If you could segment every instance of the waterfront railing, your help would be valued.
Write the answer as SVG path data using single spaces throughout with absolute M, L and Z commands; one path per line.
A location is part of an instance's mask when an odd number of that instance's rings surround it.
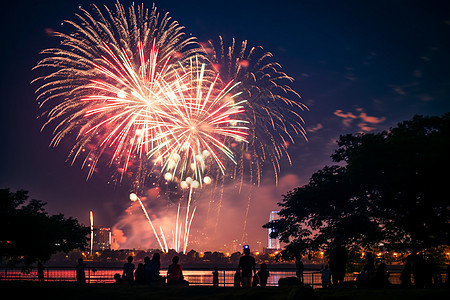
M 115 283 L 114 275 L 118 273 L 122 276 L 122 270 L 116 267 L 86 267 L 85 271 L 86 279 L 86 283 Z M 37 268 L 30 268 L 8 267 L 3 267 L 0 267 L 0 281 L 10 281 L 14 280 L 27 281 L 38 281 Z M 46 267 L 44 270 L 44 281 L 49 282 L 54 282 L 58 281 L 65 282 L 76 282 L 76 272 L 74 267 Z M 196 285 L 211 286 L 213 281 L 212 270 L 198 269 L 187 269 L 183 271 L 185 279 L 192 285 Z M 283 278 L 296 276 L 295 270 L 272 270 L 268 279 L 268 286 L 277 286 L 279 279 Z M 305 271 L 303 277 L 304 284 L 316 288 L 322 286 L 321 273 L 317 271 Z M 234 281 L 235 269 L 223 269 L 219 271 L 219 286 L 229 287 L 234 285 Z M 397 285 L 401 283 L 400 278 L 400 272 L 390 272 L 389 280 L 391 284 Z M 346 282 L 356 282 L 358 273 L 351 273 L 344 278 Z M 165 275 L 167 271 L 161 269 L 161 275 Z M 442 274 L 442 281 L 446 282 L 445 274 Z

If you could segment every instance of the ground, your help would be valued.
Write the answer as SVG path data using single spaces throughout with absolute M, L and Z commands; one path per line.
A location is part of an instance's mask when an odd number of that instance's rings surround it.
M 252 299 L 263 300 L 268 299 L 305 300 L 356 300 L 360 299 L 369 300 L 399 300 L 404 299 L 413 300 L 446 299 L 450 291 L 449 289 L 404 289 L 396 288 L 375 290 L 359 289 L 313 290 L 308 288 L 290 287 L 279 287 L 253 288 L 245 289 L 241 288 L 207 287 L 202 286 L 180 287 L 168 287 L 152 288 L 145 286 L 132 286 L 109 284 L 84 284 L 57 282 L 53 283 L 21 282 L 0 282 L 1 295 L 9 295 L 15 299 L 40 299 L 41 297 L 45 300 L 54 299 L 62 299 L 66 300 L 73 299 L 105 299 L 109 300 L 122 299 L 129 299 L 138 300 L 143 299 L 174 300 L 178 299 L 199 300 L 213 299 L 226 300 L 248 300 Z

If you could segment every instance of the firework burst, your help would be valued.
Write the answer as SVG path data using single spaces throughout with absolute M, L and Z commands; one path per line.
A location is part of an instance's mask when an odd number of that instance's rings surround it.
M 132 5 L 127 12 L 121 4 L 117 2 L 114 12 L 104 7 L 105 13 L 93 4 L 93 14 L 83 9 L 78 15 L 79 22 L 65 21 L 73 30 L 71 34 L 55 32 L 55 36 L 61 39 L 60 48 L 53 48 L 42 51 L 45 56 L 37 65 L 36 69 L 53 70 L 50 74 L 36 78 L 42 84 L 37 90 L 37 100 L 43 108 L 51 107 L 42 115 L 48 119 L 43 128 L 51 124 L 56 124 L 51 145 L 56 147 L 66 135 L 77 133 L 77 140 L 69 155 L 73 163 L 80 155 L 84 155 L 83 165 L 89 168 L 88 179 L 92 175 L 101 156 L 106 152 L 111 155 L 110 164 L 118 167 L 122 176 L 132 164 L 131 160 L 139 163 L 142 174 L 136 174 L 144 178 L 147 168 L 141 166 L 147 163 L 146 155 L 152 146 L 153 134 L 147 127 L 150 123 L 141 120 L 155 118 L 156 109 L 155 104 L 162 99 L 170 86 L 162 84 L 176 80 L 172 66 L 188 57 L 195 52 L 195 44 L 192 38 L 186 38 L 182 27 L 166 14 L 161 17 L 155 6 L 150 10 Z
M 219 89 L 217 83 L 219 74 L 215 74 L 206 69 L 206 64 L 200 63 L 197 57 L 192 59 L 187 67 L 182 67 L 185 73 L 181 76 L 177 75 L 174 82 L 176 94 L 169 94 L 164 111 L 160 111 L 159 115 L 163 129 L 154 138 L 158 143 L 158 147 L 154 147 L 149 153 L 149 157 L 156 156 L 158 161 L 162 159 L 166 180 L 171 180 L 176 178 L 182 182 L 188 177 L 198 181 L 201 186 L 204 181 L 208 182 L 211 177 L 204 175 L 208 172 L 212 174 L 211 168 L 217 166 L 223 174 L 226 169 L 222 157 L 235 164 L 237 164 L 232 150 L 226 145 L 228 140 L 233 140 L 239 142 L 245 142 L 248 134 L 244 121 L 238 119 L 243 112 L 243 104 L 246 100 L 237 100 L 240 93 L 233 94 L 232 92 L 239 83 L 228 82 L 223 88 Z
M 287 146 L 295 142 L 295 136 L 300 135 L 307 139 L 303 125 L 304 121 L 298 112 L 308 108 L 300 102 L 300 95 L 289 86 L 294 79 L 281 71 L 281 65 L 274 60 L 272 54 L 263 50 L 261 46 L 249 47 L 247 41 L 243 41 L 239 46 L 234 39 L 228 47 L 220 36 L 217 41 L 210 41 L 202 45 L 207 57 L 219 74 L 222 80 L 227 81 L 233 80 L 241 83 L 236 90 L 242 98 L 248 100 L 244 104 L 244 120 L 248 122 L 249 134 L 248 143 L 240 144 L 239 159 L 236 170 L 241 179 L 241 185 L 245 175 L 250 174 L 250 182 L 259 184 L 261 180 L 262 169 L 266 162 L 270 162 L 274 171 L 276 182 L 278 181 L 278 174 L 280 170 L 280 161 L 284 156 L 291 162 Z

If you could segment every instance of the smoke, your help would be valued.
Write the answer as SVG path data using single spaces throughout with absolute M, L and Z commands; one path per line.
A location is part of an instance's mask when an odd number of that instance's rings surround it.
M 262 225 L 268 222 L 270 212 L 279 209 L 277 202 L 282 201 L 282 195 L 292 189 L 301 185 L 300 179 L 295 175 L 290 174 L 280 178 L 278 186 L 269 178 L 264 180 L 260 186 L 244 184 L 239 192 L 239 183 L 228 184 L 222 188 L 213 184 L 193 191 L 191 209 L 196 207 L 189 238 L 188 251 L 193 248 L 197 251 L 214 251 L 218 250 L 223 252 L 240 251 L 240 244 L 249 244 L 253 250 L 261 251 L 263 247 L 267 247 L 267 229 L 263 229 Z M 151 228 L 139 204 L 130 200 L 130 204 L 113 228 L 114 244 L 115 248 L 130 249 L 152 249 L 160 247 Z M 173 248 L 173 237 L 175 233 L 177 211 L 178 205 L 166 199 L 164 192 L 155 188 L 140 197 L 159 236 L 161 226 L 167 239 L 168 248 Z M 182 206 L 180 211 L 182 212 L 180 221 L 184 223 L 186 206 Z M 247 207 L 249 212 L 246 217 Z
M 125 243 L 127 239 L 124 235 L 124 234 L 122 230 L 117 228 L 113 228 L 112 230 L 112 234 L 113 238 L 111 244 L 111 249 L 115 249 L 115 250 L 119 249 L 120 245 Z

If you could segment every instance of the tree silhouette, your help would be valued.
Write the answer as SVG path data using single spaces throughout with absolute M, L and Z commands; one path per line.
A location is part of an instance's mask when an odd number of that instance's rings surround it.
M 324 249 L 335 236 L 340 236 L 348 247 L 367 248 L 378 245 L 381 241 L 389 249 L 400 251 L 417 251 L 450 244 L 450 204 L 447 187 L 450 181 L 450 112 L 440 117 L 431 117 L 415 116 L 412 120 L 403 122 L 388 131 L 371 134 L 350 134 L 341 136 L 338 142 L 339 147 L 331 157 L 338 165 L 326 166 L 312 175 L 308 184 L 288 192 L 281 203 L 280 220 L 267 223 L 263 227 L 276 229 L 282 241 L 288 243 L 287 252 Z
M 52 215 L 48 215 L 43 207 L 47 204 L 39 200 L 32 199 L 28 201 L 28 192 L 23 190 L 12 192 L 8 189 L 0 189 L 0 257 L 13 263 L 22 262 L 28 265 L 37 261 L 47 261 L 53 254 L 61 251 L 66 253 L 74 249 L 82 249 L 87 246 L 89 228 L 84 226 L 80 225 L 76 219 L 70 217 L 66 219 L 63 214 Z

